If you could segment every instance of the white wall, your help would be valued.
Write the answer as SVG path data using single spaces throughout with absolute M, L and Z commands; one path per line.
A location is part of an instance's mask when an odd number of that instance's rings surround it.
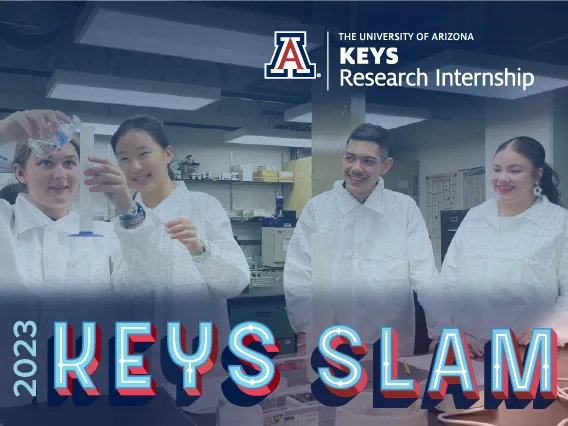
M 391 137 L 395 159 L 419 162 L 419 206 L 424 215 L 426 204 L 426 176 L 469 168 L 483 166 L 485 162 L 484 127 L 484 113 L 482 109 L 472 107 L 454 114 L 451 120 L 430 120 L 399 128 L 391 131 Z
M 496 150 L 500 144 L 514 137 L 521 136 L 528 136 L 534 138 L 544 146 L 546 153 L 546 160 L 552 163 L 555 156 L 553 149 L 553 120 L 554 98 L 553 93 L 545 93 L 541 95 L 532 96 L 513 101 L 493 100 L 488 100 L 486 108 L 485 153 L 487 171 L 491 170 L 492 160 Z M 487 197 L 492 196 L 493 192 L 490 179 L 490 173 L 486 173 L 486 191 Z M 565 122 L 565 117 L 560 118 Z
M 394 160 L 419 161 L 419 199 L 418 203 L 423 215 L 426 217 L 426 176 L 440 173 L 453 172 L 458 170 L 482 166 L 485 164 L 485 149 L 484 110 L 481 106 L 467 108 L 461 111 L 445 115 L 452 120 L 434 119 L 399 128 L 390 132 L 393 149 Z M 441 248 L 439 235 L 438 237 L 431 237 L 437 266 L 441 268 Z
M 553 139 L 554 150 L 553 167 L 559 175 L 560 181 L 559 189 L 562 196 L 561 200 L 565 208 L 568 204 L 568 139 L 568 96 L 555 96 L 554 120 Z

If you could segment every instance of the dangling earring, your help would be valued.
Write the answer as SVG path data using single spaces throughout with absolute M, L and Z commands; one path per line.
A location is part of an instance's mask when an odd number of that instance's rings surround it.
M 536 197 L 541 197 L 542 195 L 542 189 L 538 183 L 534 186 L 533 192 Z

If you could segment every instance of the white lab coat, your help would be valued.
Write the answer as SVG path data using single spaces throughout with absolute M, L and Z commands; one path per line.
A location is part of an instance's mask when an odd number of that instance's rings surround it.
M 114 336 L 114 322 L 123 319 L 128 312 L 119 310 L 118 295 L 136 303 L 152 293 L 153 283 L 160 280 L 152 263 L 165 261 L 154 248 L 157 235 L 164 230 L 155 226 L 149 217 L 139 229 L 127 230 L 116 224 L 94 221 L 94 232 L 104 237 L 69 237 L 79 231 L 79 216 L 73 207 L 65 217 L 54 221 L 29 202 L 26 195 L 20 193 L 14 206 L 0 199 L 0 290 L 2 294 L 0 302 L 0 334 L 3 344 L 0 354 L 0 406 L 4 407 L 28 404 L 31 399 L 28 392 L 20 388 L 21 397 L 15 399 L 12 388 L 18 379 L 11 368 L 18 359 L 33 359 L 37 366 L 36 378 L 38 402 L 46 402 L 47 376 L 47 341 L 54 333 L 54 321 L 68 321 L 73 328 L 73 340 L 82 334 L 82 321 L 98 321 L 102 334 L 101 362 L 93 378 L 101 394 L 108 394 L 108 340 Z M 12 347 L 18 339 L 33 345 L 30 334 L 14 337 L 13 327 L 15 321 L 36 321 L 37 327 L 35 359 L 21 346 L 20 357 L 16 359 Z M 21 371 L 29 372 L 32 367 L 23 364 Z M 22 379 L 31 384 L 32 378 Z
M 331 266 L 332 293 L 336 322 L 355 328 L 368 345 L 375 342 L 380 336 L 380 328 L 384 326 L 394 327 L 398 333 L 399 355 L 412 355 L 414 351 L 415 329 L 414 307 L 412 290 L 416 289 L 420 293 L 436 280 L 437 274 L 432 247 L 424 220 L 414 200 L 410 197 L 384 188 L 384 181 L 380 179 L 375 189 L 362 205 L 343 186 L 342 180 L 335 182 L 333 190 L 318 195 L 307 203 L 299 219 L 287 252 L 284 274 L 284 285 L 288 315 L 292 328 L 296 333 L 309 331 L 313 323 L 311 236 L 315 233 L 325 233 L 332 237 L 332 258 Z
M 568 317 L 568 211 L 549 202 L 544 196 L 522 214 L 512 217 L 498 217 L 497 200 L 493 198 L 470 210 L 459 227 L 450 245 L 442 266 L 441 276 L 445 289 L 445 306 L 439 309 L 438 313 L 445 312 L 448 316 L 440 325 L 459 327 L 465 332 L 469 342 L 484 344 L 490 339 L 492 328 L 511 328 L 518 337 L 526 330 L 540 326 L 556 328 L 559 343 L 563 345 L 568 339 L 566 326 Z M 440 328 L 434 334 L 440 334 Z
M 166 321 L 181 321 L 187 332 L 188 351 L 192 351 L 191 342 L 198 333 L 200 321 L 213 321 L 217 327 L 219 352 L 218 360 L 213 369 L 203 377 L 203 394 L 197 401 L 187 408 L 187 411 L 195 413 L 215 412 L 217 401 L 221 391 L 220 383 L 228 377 L 221 364 L 221 353 L 228 343 L 229 329 L 229 319 L 226 299 L 237 296 L 247 287 L 250 281 L 250 270 L 243 252 L 234 238 L 228 214 L 214 197 L 204 193 L 189 191 L 184 182 L 176 182 L 176 189 L 154 209 L 145 206 L 139 194 L 136 199 L 145 209 L 164 223 L 179 218 L 184 218 L 192 222 L 196 227 L 199 239 L 205 242 L 205 254 L 193 258 L 189 251 L 181 242 L 171 239 L 168 234 L 164 234 L 158 243 L 160 251 L 167 253 L 168 262 L 162 265 L 160 275 L 164 274 L 168 277 L 167 281 L 162 282 L 158 294 L 156 322 L 165 329 Z M 174 396 L 175 388 L 162 380 L 162 385 Z

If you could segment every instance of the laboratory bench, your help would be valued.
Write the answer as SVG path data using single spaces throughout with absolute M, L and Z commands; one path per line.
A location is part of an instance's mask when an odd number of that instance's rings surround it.
M 186 412 L 180 407 L 175 406 L 173 399 L 162 389 L 158 387 L 157 394 L 147 405 L 139 407 L 110 407 L 106 396 L 99 397 L 90 407 L 77 407 L 69 400 L 61 407 L 31 406 L 0 409 L 0 422 L 5 426 L 49 426 L 72 425 L 93 426 L 124 426 L 128 425 L 161 426 L 216 426 L 216 414 L 195 415 Z M 459 420 L 470 420 L 492 424 L 496 426 L 555 426 L 562 420 L 568 417 L 568 404 L 556 401 L 545 410 L 534 410 L 531 402 L 524 410 L 508 409 L 502 403 L 499 409 L 468 415 L 459 416 Z M 308 381 L 304 369 L 281 371 L 282 377 L 286 378 L 288 387 L 307 385 Z M 568 348 L 560 348 L 558 352 L 558 376 L 568 377 Z M 411 377 L 419 382 L 427 378 L 427 372 L 410 365 Z M 367 388 L 372 388 L 373 370 L 368 361 L 362 361 L 368 375 Z M 441 426 L 442 424 L 437 418 L 437 413 L 432 411 L 428 413 L 428 426 Z M 330 426 L 334 423 L 323 422 L 318 426 Z M 405 371 L 401 367 L 398 371 Z
M 276 279 L 269 285 L 255 287 L 250 286 L 238 296 L 227 300 L 230 324 L 231 328 L 243 321 L 257 321 L 266 325 L 273 331 L 281 346 L 281 354 L 286 355 L 294 354 L 296 342 L 294 333 L 289 323 L 286 308 L 282 279 Z M 415 343 L 414 354 L 421 354 L 427 353 L 430 344 L 424 311 L 418 301 L 416 293 L 414 293 L 415 315 Z
M 128 425 L 145 426 L 159 426 L 163 425 L 172 426 L 215 425 L 215 415 L 205 423 L 205 418 L 201 418 L 196 422 L 187 416 L 189 415 L 179 407 L 175 406 L 174 402 L 164 389 L 158 388 L 156 397 L 143 406 L 132 406 L 118 407 L 109 405 L 109 398 L 105 395 L 98 397 L 96 401 L 88 406 L 75 406 L 72 401 L 67 401 L 61 406 L 48 406 L 42 404 L 0 409 L 0 423 L 4 426 L 60 426 L 65 425 L 80 426 L 124 426 Z
M 282 284 L 282 280 L 276 280 L 270 285 L 258 287 L 250 286 L 238 296 L 231 298 L 227 300 L 227 305 L 229 316 L 229 322 L 231 328 L 242 322 L 249 321 L 257 321 L 267 326 L 274 334 L 280 346 L 280 355 L 293 355 L 296 351 L 296 337 L 290 325 L 286 309 L 286 303 Z
M 91 407 L 76 407 L 69 401 L 62 407 L 23 407 L 0 409 L 0 422 L 7 426 L 59 426 L 63 424 L 91 426 L 118 426 L 133 425 L 156 426 L 164 425 L 171 426 L 216 426 L 216 414 L 195 415 L 186 412 L 180 407 L 175 406 L 174 401 L 159 387 L 158 395 L 143 407 L 109 407 L 107 397 L 101 396 Z M 471 420 L 481 422 L 487 422 L 496 426 L 555 426 L 562 420 L 568 417 L 568 404 L 556 401 L 545 410 L 534 410 L 531 403 L 523 410 L 507 409 L 503 403 L 498 409 L 469 415 L 459 416 L 459 420 Z M 282 371 L 282 377 L 286 378 L 288 387 L 307 384 L 305 369 Z M 568 348 L 563 348 L 558 350 L 558 376 L 568 377 Z M 419 382 L 427 378 L 427 372 L 410 366 L 411 376 Z M 433 411 L 428 414 L 428 426 L 441 426 L 442 424 L 437 418 L 437 413 Z M 368 388 L 372 387 L 373 371 L 368 362 L 362 361 L 369 376 Z
M 504 403 L 496 410 L 490 410 L 475 414 L 456 416 L 451 419 L 484 422 L 498 426 L 533 426 L 537 425 L 546 426 L 555 426 L 562 420 L 568 417 L 568 403 L 556 401 L 547 408 L 543 410 L 532 409 L 532 402 L 524 409 L 507 409 Z M 282 371 L 281 375 L 286 378 L 288 387 L 308 384 L 305 369 L 297 369 L 288 371 Z M 568 377 L 568 348 L 558 348 L 558 377 Z M 187 415 L 191 422 L 188 426 L 192 424 L 200 426 L 216 426 L 216 414 L 204 415 Z M 410 366 L 411 377 L 419 382 L 428 378 L 428 372 Z M 431 410 L 428 414 L 428 426 L 440 426 L 444 424 L 437 419 L 438 412 Z M 367 389 L 372 388 L 373 376 L 373 370 L 369 361 L 362 361 L 368 375 Z M 319 426 L 328 426 L 328 422 L 321 422 Z M 405 371 L 400 367 L 398 371 Z M 524 348 L 520 348 L 522 353 Z M 329 422 L 329 426 L 334 424 Z
M 257 298 L 279 296 L 284 296 L 284 290 L 283 286 L 282 279 L 273 279 L 269 284 L 261 286 L 253 286 L 249 285 L 241 294 L 232 298 L 233 299 L 253 298 Z

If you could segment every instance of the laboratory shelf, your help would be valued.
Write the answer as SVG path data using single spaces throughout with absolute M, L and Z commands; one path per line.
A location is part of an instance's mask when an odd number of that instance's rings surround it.
M 181 179 L 185 182 L 198 183 L 219 183 L 226 184 L 259 185 L 293 185 L 295 182 L 274 182 L 252 181 L 229 180 L 225 180 L 217 179 L 219 180 L 207 179 Z
M 258 216 L 254 216 L 256 217 L 251 217 L 247 219 L 238 217 L 230 217 L 230 221 L 232 222 L 243 223 L 261 223 L 263 218 Z

